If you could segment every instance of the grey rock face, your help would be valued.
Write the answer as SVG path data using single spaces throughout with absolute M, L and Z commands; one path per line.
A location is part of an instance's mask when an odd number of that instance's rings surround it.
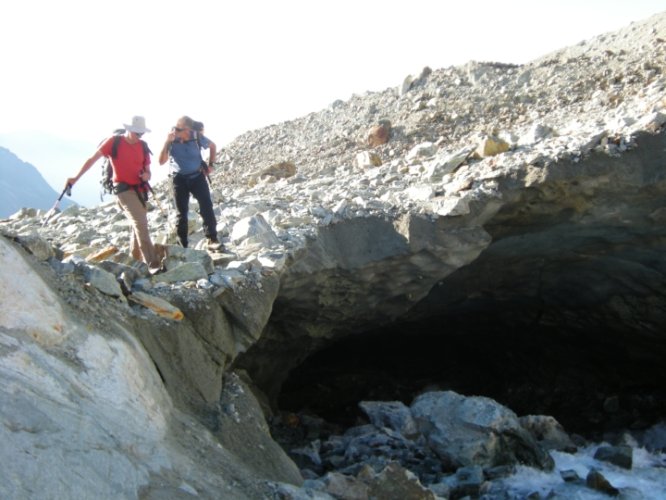
M 0 296 L 4 311 L 0 318 L 0 407 L 0 457 L 3 463 L 0 495 L 4 498 L 134 498 L 159 494 L 172 498 L 188 495 L 213 497 L 222 493 L 234 498 L 258 498 L 267 493 L 265 486 L 255 480 L 253 472 L 238 463 L 237 458 L 221 446 L 202 425 L 175 408 L 152 360 L 136 338 L 117 321 L 112 321 L 114 307 L 106 306 L 99 296 L 83 290 L 80 284 L 70 287 L 35 265 L 30 265 L 11 244 L 0 238 Z M 291 481 L 295 476 L 277 474 L 282 480 Z M 14 272 L 23 277 L 17 284 L 13 279 Z M 225 469 L 227 478 L 218 473 Z M 87 308 L 86 314 L 76 308 Z M 68 296 L 68 304 L 60 296 Z
M 562 426 L 558 423 L 556 419 L 550 416 L 533 415 L 525 416 L 519 418 L 520 425 L 527 430 L 540 445 L 547 450 L 555 450 L 572 452 L 577 448 Z
M 37 234 L 33 233 L 33 234 L 22 235 L 18 240 L 23 247 L 35 256 L 38 260 L 45 261 L 55 256 L 55 252 L 51 244 L 42 238 Z
M 58 213 L 43 228 L 40 211 L 24 210 L 1 223 L 2 231 L 52 267 L 54 292 L 40 282 L 4 239 L 0 247 L 3 275 L 0 341 L 3 425 L 3 496 L 11 497 L 30 488 L 42 493 L 57 484 L 54 496 L 122 497 L 196 495 L 254 499 L 276 492 L 255 478 L 297 482 L 293 465 L 268 443 L 255 400 L 232 394 L 243 384 L 228 384 L 229 367 L 245 369 L 273 403 L 288 372 L 315 351 L 340 338 L 389 324 L 399 318 L 455 314 L 468 319 L 488 318 L 509 333 L 528 325 L 552 339 L 554 330 L 576 341 L 587 334 L 620 347 L 634 359 L 663 362 L 666 287 L 664 132 L 666 109 L 666 14 L 552 54 L 524 66 L 476 62 L 408 77 L 401 86 L 351 98 L 299 119 L 243 134 L 221 150 L 212 179 L 215 208 L 226 253 L 222 257 L 173 249 L 165 274 L 153 276 L 127 254 L 129 230 L 114 203 L 90 210 L 74 206 Z M 486 399 L 442 393 L 423 397 L 411 405 L 412 416 L 447 467 L 525 463 L 548 470 L 550 461 L 511 411 Z M 371 444 L 403 442 L 398 458 L 415 451 L 399 434 L 412 426 L 401 408 L 394 414 L 366 406 L 378 425 L 350 438 L 351 455 L 366 456 Z M 139 303 L 122 299 L 135 291 L 165 300 L 184 315 L 180 321 L 166 319 Z M 158 243 L 173 243 L 173 212 L 149 211 L 150 226 Z M 379 122 L 392 124 L 387 142 L 368 144 L 368 130 Z M 267 450 L 263 458 L 241 448 L 239 432 Z M 200 220 L 190 219 L 191 247 L 204 245 Z M 110 245 L 122 250 L 105 262 L 84 262 Z M 86 287 L 77 271 L 93 266 L 96 286 Z M 13 460 L 15 449 L 39 457 L 36 463 Z M 168 187 L 155 186 L 161 205 L 169 204 Z M 642 382 L 642 369 L 623 374 Z M 244 408 L 252 425 L 244 425 L 238 408 Z M 623 416 L 620 398 L 612 415 Z M 222 426 L 231 434 L 216 437 Z M 53 475 L 39 478 L 37 468 Z
M 419 429 L 442 460 L 457 467 L 474 465 L 493 466 L 517 463 L 522 463 L 549 470 L 554 464 L 551 458 L 521 426 L 517 416 L 510 410 L 487 398 L 479 397 L 465 397 L 451 391 L 427 393 L 417 398 L 411 406 L 411 411 Z
M 198 262 L 187 262 L 173 268 L 162 274 L 157 275 L 155 279 L 158 282 L 175 282 L 196 281 L 200 279 L 208 279 L 208 274 L 202 264 Z

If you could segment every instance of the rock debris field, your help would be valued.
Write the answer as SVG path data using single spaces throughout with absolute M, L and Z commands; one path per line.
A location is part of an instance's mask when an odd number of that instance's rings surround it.
M 164 250 L 164 272 L 151 276 L 146 266 L 128 257 L 128 224 L 113 200 L 97 208 L 70 207 L 45 221 L 44 212 L 26 207 L 1 223 L 3 263 L 8 264 L 14 242 L 60 299 L 52 310 L 28 319 L 18 301 L 11 320 L 3 320 L 0 346 L 7 383 L 2 406 L 13 409 L 4 429 L 6 462 L 12 462 L 11 446 L 29 449 L 32 437 L 16 438 L 23 428 L 51 429 L 59 409 L 17 397 L 26 381 L 17 374 L 51 355 L 59 360 L 39 365 L 34 380 L 54 369 L 70 385 L 77 371 L 103 374 L 90 384 L 102 388 L 105 369 L 113 368 L 119 352 L 148 352 L 123 358 L 146 386 L 112 387 L 115 395 L 145 409 L 150 424 L 137 447 L 105 438 L 94 445 L 115 450 L 119 475 L 133 473 L 134 481 L 101 480 L 99 484 L 61 484 L 57 492 L 115 497 L 214 497 L 222 490 L 236 498 L 326 499 L 407 498 L 593 498 L 622 494 L 629 498 L 662 498 L 665 493 L 663 423 L 651 422 L 638 432 L 615 432 L 608 443 L 594 443 L 567 431 L 550 415 L 521 416 L 489 398 L 438 390 L 419 395 L 412 403 L 361 401 L 366 423 L 344 430 L 331 425 L 315 415 L 280 412 L 272 405 L 288 372 L 331 339 L 395 320 L 432 295 L 433 286 L 495 253 L 502 236 L 555 223 L 577 224 L 588 238 L 592 228 L 615 228 L 607 240 L 632 232 L 647 241 L 640 268 L 620 267 L 622 309 L 605 295 L 593 317 L 610 318 L 651 340 L 647 350 L 663 352 L 664 298 L 663 223 L 666 218 L 666 156 L 655 146 L 648 155 L 646 143 L 663 147 L 666 118 L 666 13 L 557 51 L 524 65 L 473 61 L 458 67 L 424 70 L 385 90 L 356 95 L 298 119 L 247 132 L 220 149 L 210 181 L 223 251 L 207 253 L 196 203 L 190 205 L 190 249 L 175 245 L 175 213 L 167 183 L 156 185 L 149 212 L 150 232 Z M 0 494 L 18 496 L 32 479 L 17 470 L 1 481 Z M 577 315 L 573 306 L 542 315 L 554 323 Z M 56 394 L 86 412 L 85 398 L 73 390 Z M 31 424 L 18 423 L 21 403 L 39 409 Z M 38 322 L 49 315 L 63 321 L 45 338 Z M 121 418 L 98 431 L 109 437 L 123 431 Z M 100 458 L 86 465 L 98 473 L 116 466 Z M 81 328 L 65 342 L 68 313 Z M 617 252 L 621 245 L 604 245 L 594 256 Z M 256 452 L 239 445 L 242 437 L 258 444 Z M 16 281 L 5 264 L 3 288 Z M 86 336 L 114 327 L 128 333 Z M 194 456 L 198 440 L 209 456 Z M 13 354 L 20 348 L 26 352 L 23 362 Z M 36 382 L 29 387 L 37 393 L 45 387 Z M 34 494 L 47 483 L 36 481 Z

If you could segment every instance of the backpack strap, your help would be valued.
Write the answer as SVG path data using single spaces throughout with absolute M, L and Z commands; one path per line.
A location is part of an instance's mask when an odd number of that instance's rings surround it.
M 120 141 L 122 135 L 115 135 L 113 138 L 113 142 L 111 152 L 111 157 L 114 158 L 118 155 L 118 149 Z M 148 159 L 149 155 L 152 155 L 152 152 L 146 142 L 142 140 L 138 141 L 141 143 L 144 155 L 143 165 L 146 166 Z
M 113 142 L 111 152 L 111 157 L 114 158 L 117 156 L 119 144 L 120 140 L 122 136 L 120 135 L 114 135 L 113 140 Z
M 143 148 L 144 158 L 143 166 L 145 167 L 148 163 L 149 155 L 152 155 L 152 152 L 146 142 L 142 140 L 140 140 L 141 143 Z
M 200 134 L 197 130 L 197 132 L 195 132 L 195 139 L 199 148 L 200 151 L 202 148 L 200 140 Z

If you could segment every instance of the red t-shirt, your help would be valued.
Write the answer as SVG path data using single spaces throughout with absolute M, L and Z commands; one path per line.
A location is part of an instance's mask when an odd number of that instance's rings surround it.
M 150 155 L 145 155 L 141 141 L 138 141 L 134 144 L 130 144 L 123 135 L 121 136 L 118 144 L 116 158 L 111 158 L 114 137 L 107 138 L 99 149 L 103 155 L 110 158 L 113 170 L 113 182 L 118 183 L 122 182 L 131 185 L 136 185 L 141 184 L 140 174 L 150 163 Z

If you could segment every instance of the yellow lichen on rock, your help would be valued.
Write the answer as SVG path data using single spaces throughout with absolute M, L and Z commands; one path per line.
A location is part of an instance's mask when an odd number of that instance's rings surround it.
M 509 144 L 505 141 L 496 137 L 488 136 L 483 139 L 478 146 L 473 155 L 478 158 L 484 158 L 492 156 L 505 152 L 509 150 Z

